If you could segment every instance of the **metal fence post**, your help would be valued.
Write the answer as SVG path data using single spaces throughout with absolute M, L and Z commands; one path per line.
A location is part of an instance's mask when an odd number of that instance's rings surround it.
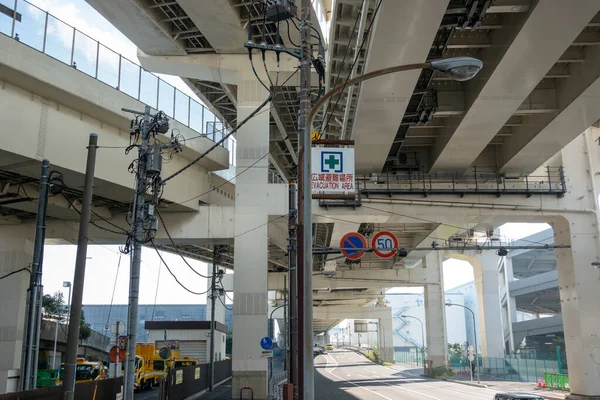
M 99 59 L 100 46 L 100 42 L 97 42 L 96 60 L 95 73 L 95 78 L 98 79 L 99 63 L 100 62 Z
M 118 72 L 118 77 L 117 90 L 120 90 L 121 76 L 122 58 L 123 57 L 119 54 Z
M 49 13 L 47 11 L 45 17 L 45 22 L 43 40 L 42 53 L 45 53 L 46 44 L 47 36 L 48 21 L 49 17 Z
M 72 27 L 73 31 L 72 43 L 71 56 L 70 65 L 73 66 L 74 60 L 75 41 L 76 35 L 76 29 Z
M 18 0 L 16 0 L 14 1 L 13 12 L 12 22 L 11 33 L 11 38 L 14 38 L 15 34 L 15 25 L 17 13 L 17 10 Z

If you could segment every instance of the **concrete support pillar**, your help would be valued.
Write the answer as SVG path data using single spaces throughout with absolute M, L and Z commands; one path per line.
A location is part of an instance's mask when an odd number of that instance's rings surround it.
M 571 392 L 570 399 L 600 399 L 600 337 L 597 332 L 600 325 L 600 313 L 598 309 L 598 293 L 600 293 L 600 269 L 594 268 L 591 263 L 600 261 L 600 247 L 597 214 L 590 212 L 577 214 L 572 214 L 553 223 L 555 244 L 570 245 L 570 249 L 557 249 L 556 253 L 560 295 Z
M 268 244 L 268 157 L 263 156 L 269 152 L 269 112 L 261 112 L 251 119 L 236 133 L 237 145 L 237 173 L 244 172 L 236 178 L 235 231 L 234 318 L 232 367 L 233 371 L 232 393 L 234 400 L 239 398 L 240 388 L 249 387 L 253 389 L 255 399 L 267 399 L 267 358 L 261 358 L 260 339 L 267 336 L 268 326 L 267 266 L 268 262 L 267 248 Z M 250 114 L 268 97 L 268 93 L 251 74 L 247 75 L 244 70 L 239 70 L 240 80 L 238 84 L 238 105 L 237 109 L 238 123 L 242 121 Z
M 510 296 L 509 285 L 514 279 L 513 273 L 512 258 L 508 257 L 505 257 L 504 271 L 505 287 L 505 293 L 504 293 L 506 301 L 504 305 L 506 318 L 506 329 L 503 333 L 505 338 L 505 344 L 508 340 L 508 348 L 512 354 L 515 350 L 515 346 L 519 343 L 515 343 L 512 325 L 513 323 L 517 322 L 517 314 L 515 298 Z
M 503 357 L 504 353 L 504 341 L 502 331 L 501 306 L 499 288 L 499 275 L 498 266 L 499 258 L 494 251 L 485 251 L 475 257 L 469 257 L 469 261 L 473 267 L 478 300 L 479 332 L 478 342 L 480 349 L 480 355 L 483 357 Z
M 423 260 L 424 267 L 429 270 L 428 276 L 431 276 L 431 284 L 425 285 L 424 290 L 425 301 L 427 358 L 432 361 L 432 368 L 438 367 L 447 366 L 447 338 L 445 316 L 445 297 L 443 291 L 442 260 L 441 254 L 436 251 L 432 251 Z
M 380 351 L 380 355 L 384 361 L 392 362 L 394 360 L 393 339 L 393 330 L 392 310 L 390 307 L 389 314 L 384 317 L 378 319 L 378 347 Z
M 34 231 L 26 232 L 19 228 L 4 226 L 0 229 L 0 277 L 6 278 L 0 279 L 0 304 L 9 306 L 3 307 L 0 320 L 0 394 L 19 390 L 20 367 L 23 349 L 23 342 L 26 305 L 26 296 L 30 275 L 25 271 L 15 272 L 25 268 L 30 268 L 33 250 L 33 240 L 26 235 Z M 12 276 L 4 277 L 13 272 Z

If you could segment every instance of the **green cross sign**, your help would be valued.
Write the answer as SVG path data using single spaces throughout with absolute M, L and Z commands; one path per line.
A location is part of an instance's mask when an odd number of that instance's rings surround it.
M 326 164 L 327 165 L 329 169 L 334 169 L 334 171 L 336 167 L 340 162 L 334 155 L 330 155 L 325 161 L 324 159 L 324 164 Z

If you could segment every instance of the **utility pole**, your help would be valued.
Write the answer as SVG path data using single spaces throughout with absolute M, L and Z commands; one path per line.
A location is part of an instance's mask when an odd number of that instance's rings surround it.
M 75 371 L 81 318 L 82 304 L 87 252 L 89 223 L 91 214 L 93 187 L 98 136 L 96 133 L 91 133 L 89 139 L 87 163 L 80 219 L 75 269 L 73 283 L 73 288 L 68 329 L 67 348 L 67 355 L 65 363 L 63 385 L 62 389 L 64 400 L 73 400 L 75 389 Z
M 288 258 L 289 294 L 288 298 L 289 316 L 289 339 L 285 339 L 289 344 L 289 348 L 287 356 L 288 362 L 288 381 L 295 386 L 298 384 L 298 361 L 299 357 L 298 334 L 298 324 L 297 273 L 296 263 L 297 251 L 297 223 L 296 194 L 296 185 L 293 183 L 289 183 L 289 203 L 288 226 Z
M 164 134 L 168 132 L 169 126 L 168 119 L 165 114 L 161 111 L 154 115 L 150 115 L 151 107 L 146 105 L 143 113 L 127 109 L 121 110 L 143 116 L 140 123 L 138 116 L 131 124 L 130 135 L 136 138 L 134 143 L 138 148 L 138 153 L 132 229 L 130 236 L 133 242 L 131 259 L 128 312 L 126 365 L 124 383 L 124 400 L 134 400 L 135 363 L 139 298 L 140 271 L 142 248 L 143 244 L 151 242 L 158 227 L 158 221 L 154 214 L 159 202 L 163 184 L 160 178 L 162 167 L 162 149 L 169 149 L 182 150 L 176 138 L 171 135 L 171 143 L 166 145 L 160 144 L 156 137 L 158 133 Z M 150 202 L 146 203 L 146 194 L 150 194 Z M 141 144 L 137 145 L 138 136 L 141 136 Z M 146 193 L 149 187 L 152 193 Z M 150 139 L 154 139 L 153 144 Z
M 215 332 L 215 309 L 217 297 L 216 285 L 217 269 L 217 265 L 220 260 L 220 248 L 218 245 L 214 245 L 213 252 L 213 266 L 212 270 L 210 294 L 211 304 L 211 316 L 210 339 L 210 354 L 209 361 L 210 365 L 209 372 L 209 391 L 212 392 L 214 387 L 214 370 L 215 342 L 214 338 Z
M 141 146 L 139 147 L 137 168 L 136 187 L 134 203 L 133 244 L 130 269 L 129 300 L 128 309 L 126 366 L 125 371 L 124 387 L 125 400 L 134 400 L 134 380 L 138 315 L 140 270 L 143 235 L 143 223 L 145 219 L 144 213 L 145 207 L 147 165 L 148 152 L 150 143 L 150 107 L 146 105 L 143 117 L 143 122 L 141 126 Z
M 22 367 L 22 375 L 21 386 L 22 390 L 30 390 L 36 388 L 37 365 L 38 364 L 41 315 L 41 310 L 43 293 L 42 278 L 43 248 L 45 239 L 46 225 L 46 217 L 49 183 L 49 160 L 42 160 L 38 205 L 38 211 L 36 221 L 36 229 L 33 260 L 31 269 L 30 282 L 28 290 L 27 314 L 27 327 L 25 333 L 25 337 Z
M 298 212 L 298 241 L 298 278 L 297 282 L 298 294 L 298 320 L 300 325 L 299 332 L 299 363 L 298 399 L 305 400 L 314 400 L 314 375 L 312 349 L 312 228 L 312 192 L 310 176 L 311 166 L 311 137 L 308 126 L 308 117 L 311 107 L 311 29 L 310 14 L 312 5 L 310 0 L 302 0 L 301 4 L 300 43 L 301 50 L 300 71 L 300 84 L 298 124 L 299 143 L 303 144 L 299 151 L 298 191 L 299 189 Z

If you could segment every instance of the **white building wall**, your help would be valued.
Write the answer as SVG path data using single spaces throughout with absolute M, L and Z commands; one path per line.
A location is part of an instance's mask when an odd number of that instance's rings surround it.
M 423 337 L 426 337 L 425 316 L 425 310 L 423 294 L 415 293 L 387 293 L 386 298 L 392 308 L 393 328 L 393 344 L 396 349 L 404 347 L 415 347 L 420 349 L 423 343 Z M 457 343 L 464 344 L 467 339 L 465 325 L 465 310 L 460 307 L 446 307 L 446 318 L 447 342 L 451 344 Z M 445 298 L 447 303 L 459 304 L 464 305 L 463 294 L 455 291 L 445 293 Z M 401 315 L 405 315 L 417 318 L 423 322 L 423 330 L 420 324 L 415 318 L 402 318 Z

